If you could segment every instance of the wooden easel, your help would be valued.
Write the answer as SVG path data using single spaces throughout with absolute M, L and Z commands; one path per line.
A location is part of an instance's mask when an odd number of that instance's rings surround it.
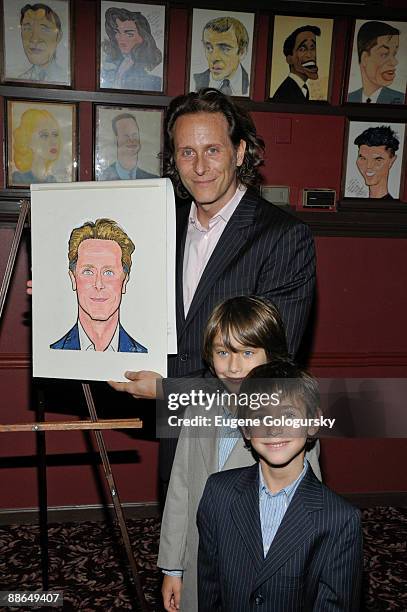
M 37 450 L 39 457 L 39 511 L 41 558 L 43 585 L 43 590 L 48 590 L 48 540 L 47 507 L 46 464 L 45 431 L 93 430 L 96 440 L 105 476 L 110 492 L 121 535 L 131 572 L 131 580 L 135 587 L 138 600 L 142 612 L 150 612 L 150 607 L 145 599 L 137 567 L 132 550 L 130 540 L 118 491 L 114 479 L 104 439 L 101 429 L 142 428 L 142 423 L 140 419 L 121 419 L 99 420 L 89 384 L 81 383 L 89 413 L 90 420 L 74 421 L 44 422 L 44 406 L 40 400 L 36 411 L 37 423 L 0 425 L 0 432 L 6 433 L 24 431 L 34 431 L 37 435 Z M 16 258 L 26 220 L 29 220 L 29 211 L 30 205 L 28 200 L 21 200 L 19 215 L 0 291 L 0 321 L 2 316 L 10 282 L 15 265 Z

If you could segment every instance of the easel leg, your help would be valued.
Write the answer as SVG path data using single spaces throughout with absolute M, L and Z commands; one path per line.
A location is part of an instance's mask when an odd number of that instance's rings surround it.
M 47 513 L 47 489 L 45 433 L 39 431 L 36 435 L 37 454 L 39 461 L 37 473 L 38 485 L 39 509 L 39 519 L 40 537 L 42 581 L 44 591 L 48 590 L 49 579 L 48 564 L 48 536 Z M 0 319 L 1 319 L 7 296 L 9 286 L 14 269 L 17 254 L 25 224 L 28 217 L 30 205 L 29 200 L 22 200 L 20 203 L 20 210 L 7 263 L 0 290 Z M 41 422 L 44 421 L 44 409 L 41 396 L 37 405 L 36 412 L 37 421 Z
M 22 200 L 18 219 L 9 255 L 0 290 L 0 320 L 2 315 L 7 295 L 10 282 L 14 269 L 17 252 L 20 244 L 22 234 L 29 209 L 29 202 L 26 200 Z
M 138 597 L 139 603 L 143 612 L 150 612 L 150 608 L 145 599 L 137 567 L 132 550 L 129 536 L 117 488 L 114 479 L 103 436 L 101 431 L 94 432 L 102 462 L 105 475 L 110 491 L 121 535 L 131 570 L 134 583 Z M 92 421 L 97 421 L 98 419 L 93 398 L 89 384 L 83 383 L 82 385 L 90 417 Z

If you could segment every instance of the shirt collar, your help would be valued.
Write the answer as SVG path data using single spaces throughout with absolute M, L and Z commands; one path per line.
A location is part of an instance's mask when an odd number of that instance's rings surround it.
M 305 83 L 302 78 L 295 74 L 290 72 L 288 76 L 295 81 L 297 85 L 301 88 L 301 90 L 305 98 L 306 93 L 306 89 L 304 89 Z
M 366 103 L 367 99 L 369 98 L 372 104 L 373 103 L 377 103 L 377 100 L 382 90 L 382 88 L 380 88 L 377 90 L 369 96 L 365 95 L 364 91 L 362 89 L 362 102 Z
M 44 72 L 44 69 L 40 69 L 38 65 L 34 64 L 32 66 L 32 72 L 33 76 L 39 77 L 40 73 L 40 72 Z
M 242 67 L 240 63 L 238 67 L 232 76 L 226 77 L 229 81 L 230 86 L 232 91 L 232 95 L 236 95 L 241 96 L 243 95 L 243 78 Z M 219 80 L 214 80 L 210 75 L 209 87 L 213 87 L 219 90 L 224 80 L 225 79 Z
M 32 74 L 37 78 L 46 78 L 51 67 L 55 62 L 55 61 L 54 57 L 48 64 L 45 68 L 35 64 L 32 65 Z
M 127 180 L 136 178 L 137 166 L 137 165 L 133 168 L 131 170 L 127 170 L 122 166 L 118 160 L 115 163 L 115 167 L 118 175 L 121 180 Z
M 95 346 L 86 333 L 78 318 L 78 327 L 80 347 L 82 351 L 90 350 L 95 351 Z M 109 351 L 118 352 L 119 344 L 119 325 L 117 325 L 115 332 L 108 346 L 104 351 Z
M 225 224 L 229 221 L 232 215 L 235 211 L 247 188 L 242 186 L 238 186 L 235 193 L 229 202 L 213 217 L 209 221 L 209 227 L 208 229 L 202 226 L 197 217 L 197 207 L 194 201 L 192 202 L 189 216 L 189 224 L 193 224 L 198 230 L 204 232 L 209 231 L 221 218 Z
M 290 502 L 298 486 L 304 477 L 307 471 L 308 467 L 308 461 L 304 457 L 304 463 L 302 471 L 295 481 L 294 481 L 276 493 L 269 492 L 262 473 L 261 465 L 259 462 L 259 495 L 266 494 L 272 497 L 275 497 L 284 493 Z

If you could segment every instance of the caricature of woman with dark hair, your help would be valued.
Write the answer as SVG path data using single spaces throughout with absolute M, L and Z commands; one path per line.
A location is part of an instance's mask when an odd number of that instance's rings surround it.
M 105 14 L 105 30 L 109 38 L 102 43 L 102 49 L 105 54 L 101 76 L 101 86 L 113 88 L 138 90 L 161 91 L 162 87 L 162 81 L 160 77 L 148 73 L 162 62 L 162 54 L 151 33 L 151 29 L 147 19 L 139 12 L 133 12 L 123 8 L 109 7 Z

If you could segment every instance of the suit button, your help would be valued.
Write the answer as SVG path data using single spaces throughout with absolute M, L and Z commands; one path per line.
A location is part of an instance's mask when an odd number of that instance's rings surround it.
M 185 362 L 188 361 L 189 357 L 190 356 L 186 353 L 179 355 L 179 357 L 181 362 Z
M 255 605 L 259 606 L 263 604 L 264 603 L 264 599 L 262 595 L 260 593 L 258 596 L 257 594 L 254 600 L 255 604 Z

